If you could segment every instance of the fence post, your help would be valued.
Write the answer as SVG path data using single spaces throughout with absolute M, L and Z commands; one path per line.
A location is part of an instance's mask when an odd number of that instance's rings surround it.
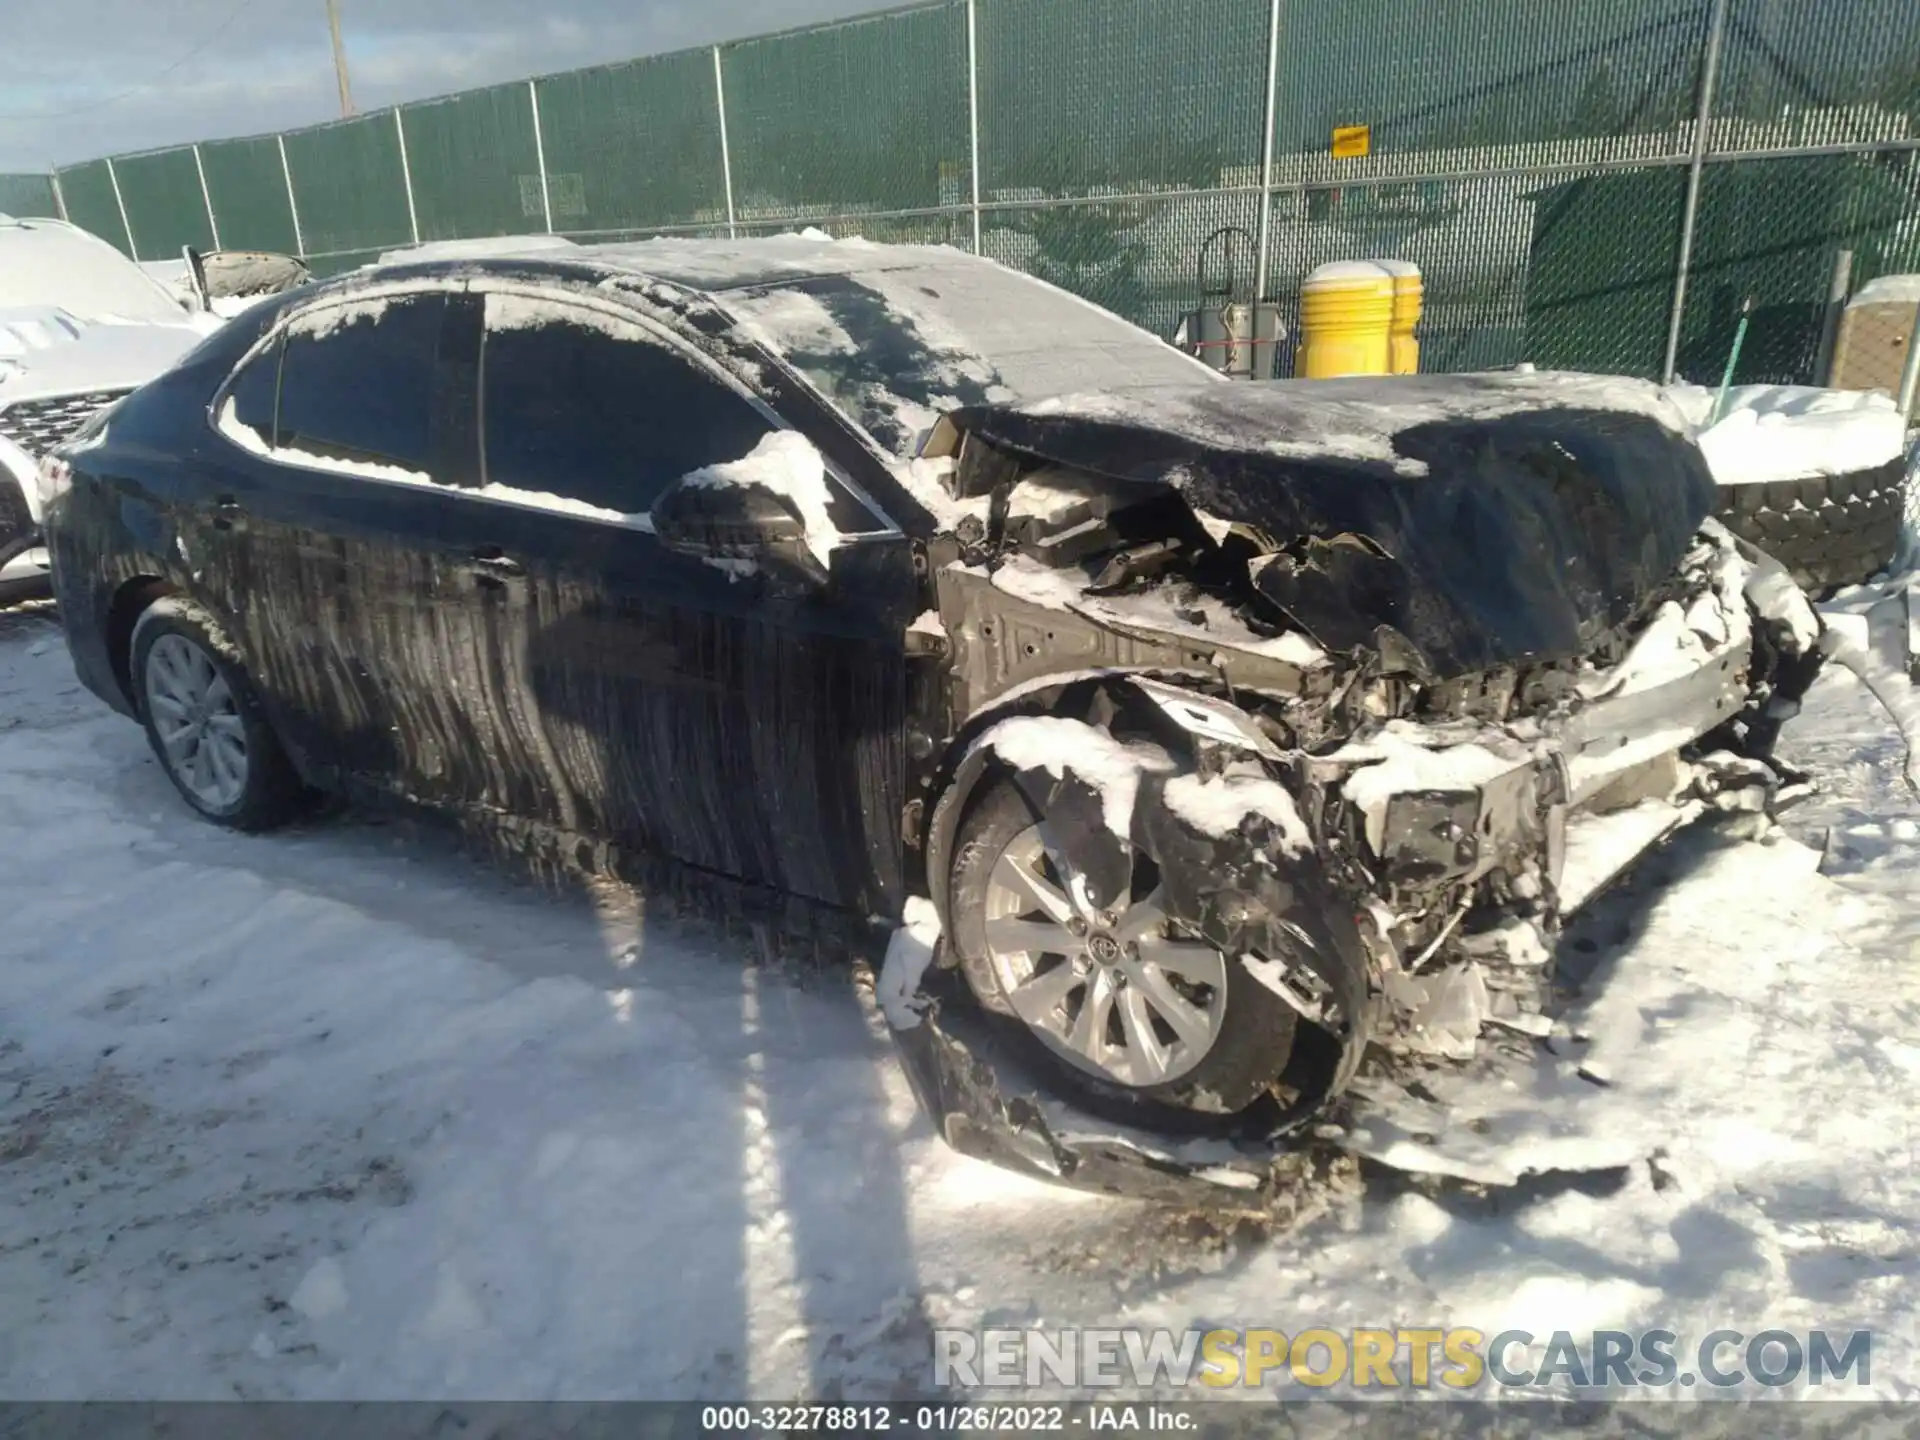
M 1693 150 L 1688 173 L 1668 337 L 1662 370 L 1663 383 L 1671 384 L 1676 379 L 1677 359 L 1684 316 L 1702 178 L 1709 147 L 1718 68 L 1724 41 L 1729 0 L 1713 0 L 1697 106 Z
M 296 256 L 305 259 L 306 252 L 292 179 L 283 135 L 275 134 L 276 141 L 285 183 L 290 216 L 293 228 Z
M 712 47 L 712 54 L 726 210 L 728 238 L 736 237 L 736 220 L 722 61 L 720 48 L 717 44 Z
M 414 197 L 411 182 L 410 167 L 401 108 L 395 105 L 393 111 L 402 168 L 403 184 L 405 190 L 412 243 L 416 246 L 421 242 Z
M 202 160 L 199 143 L 195 143 L 191 146 L 203 202 L 209 223 L 212 248 L 217 251 L 222 248 L 217 220 L 212 203 Z
M 1839 329 L 1850 288 L 1854 251 L 1842 248 L 1836 252 L 1826 305 L 1822 315 L 1822 325 L 1812 378 L 1813 384 L 1823 386 L 1830 385 L 1833 355 Z
M 105 162 L 119 213 L 127 239 L 129 257 L 138 263 L 137 248 L 112 158 L 108 157 Z
M 1916 399 L 1920 394 L 1920 320 L 1916 320 L 1915 329 L 1909 334 L 1907 350 L 1904 360 L 1896 397 L 1896 405 L 1904 425 L 1911 427 L 1915 413 Z
M 63 222 L 69 219 L 62 185 L 57 171 L 49 171 L 49 177 L 58 216 Z
M 528 85 L 542 208 L 546 231 L 550 234 L 554 232 L 553 216 L 544 151 L 544 145 L 536 80 L 529 79 Z
M 978 55 L 977 0 L 966 0 L 967 43 L 972 247 L 976 255 L 982 254 L 982 229 L 978 79 L 979 74 Z
M 1260 206 L 1257 231 L 1256 270 L 1254 293 L 1256 352 L 1258 337 L 1258 304 L 1267 298 L 1267 285 L 1271 248 L 1273 138 L 1276 116 L 1279 43 L 1283 0 L 1270 0 L 1268 50 L 1258 202 Z

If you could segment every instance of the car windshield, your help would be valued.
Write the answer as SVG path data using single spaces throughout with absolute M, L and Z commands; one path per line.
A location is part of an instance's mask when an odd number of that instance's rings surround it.
M 162 286 L 105 243 L 64 225 L 24 222 L 0 224 L 0 310 L 57 308 L 84 320 L 182 321 L 187 312 Z
M 1000 268 L 957 256 L 953 261 L 783 280 L 722 293 L 719 298 L 757 341 L 783 357 L 868 431 L 884 450 L 903 457 L 914 455 L 925 432 L 949 408 L 986 402 L 1028 401 L 1074 391 L 1203 382 L 1207 373 L 1186 355 L 1148 333 L 1071 295 Z

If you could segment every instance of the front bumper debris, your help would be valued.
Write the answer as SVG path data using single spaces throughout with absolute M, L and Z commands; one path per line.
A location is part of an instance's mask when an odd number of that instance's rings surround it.
M 940 967 L 930 937 L 890 952 L 884 979 L 894 1038 L 923 1109 L 955 1149 L 1053 1182 L 1178 1205 L 1291 1214 L 1328 1175 L 1361 1159 L 1490 1186 L 1545 1169 L 1607 1169 L 1636 1159 L 1643 1135 L 1571 1146 L 1543 1132 L 1512 1156 L 1492 1153 L 1489 1118 L 1517 1094 L 1573 1103 L 1587 1082 L 1551 1052 L 1553 950 L 1562 922 L 1649 848 L 1707 810 L 1766 811 L 1780 779 L 1759 756 L 1819 666 L 1818 622 L 1798 591 L 1778 586 L 1771 565 L 1708 522 L 1674 593 L 1641 628 L 1618 664 L 1581 676 L 1578 700 L 1559 710 L 1496 723 L 1434 720 L 1381 723 L 1330 752 L 1281 756 L 1214 718 L 1188 726 L 1203 769 L 1258 766 L 1293 793 L 1363 942 L 1320 957 L 1346 961 L 1330 1012 L 1340 1017 L 1330 1083 L 1266 1096 L 1236 1115 L 1194 1117 L 1192 1132 L 1171 1136 L 1089 1113 L 1059 1098 L 1001 1030 L 1018 1022 L 979 1011 L 957 970 Z M 1251 968 L 1266 964 L 1248 914 L 1284 924 L 1287 884 L 1300 885 L 1273 836 L 1263 857 L 1244 853 L 1258 826 L 1211 837 L 1188 832 L 1160 802 L 1168 777 L 1143 773 L 1130 836 L 1115 837 L 1090 820 L 1057 835 L 1070 861 L 1099 873 L 1115 843 L 1152 841 L 1171 913 Z M 1264 869 L 1282 878 L 1277 900 L 1247 886 Z

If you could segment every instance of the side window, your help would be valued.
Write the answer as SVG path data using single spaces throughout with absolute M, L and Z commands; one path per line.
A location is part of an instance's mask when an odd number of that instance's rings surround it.
M 638 326 L 579 306 L 494 293 L 487 297 L 481 408 L 486 480 L 527 492 L 543 492 L 625 514 L 643 513 L 680 476 L 707 465 L 736 460 L 748 454 L 774 428 L 751 403 Z
M 228 390 L 228 399 L 233 420 L 258 436 L 262 443 L 270 442 L 274 429 L 282 347 L 281 339 L 276 338 L 268 347 L 248 361 Z
M 331 460 L 376 464 L 428 475 L 435 472 L 434 402 L 447 296 L 437 293 L 353 302 L 301 315 L 288 327 L 281 364 L 276 449 L 291 461 L 304 454 Z

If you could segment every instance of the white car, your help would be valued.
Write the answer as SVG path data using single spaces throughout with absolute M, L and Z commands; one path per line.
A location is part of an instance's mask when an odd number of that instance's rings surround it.
M 96 411 L 168 369 L 224 321 L 184 303 L 105 241 L 70 224 L 54 219 L 17 219 L 0 215 L 0 605 L 47 591 L 47 562 L 39 540 L 40 504 L 35 477 L 40 459 Z

